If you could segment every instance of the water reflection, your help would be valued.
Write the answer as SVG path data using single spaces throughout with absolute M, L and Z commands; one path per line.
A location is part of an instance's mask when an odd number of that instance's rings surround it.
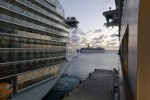
M 57 83 L 53 88 L 42 100 L 61 100 L 61 98 L 65 95 L 70 93 L 73 89 L 74 88 L 79 84 L 80 79 L 76 77 L 67 75 L 63 75 L 59 80 Z

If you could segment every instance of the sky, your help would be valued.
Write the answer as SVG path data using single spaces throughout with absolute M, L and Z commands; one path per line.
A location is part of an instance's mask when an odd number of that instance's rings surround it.
M 87 47 L 87 43 L 88 45 L 89 43 L 90 47 L 104 47 L 105 49 L 114 50 L 114 49 L 117 50 L 118 48 L 119 43 L 118 41 L 118 37 L 115 36 L 118 34 L 118 28 L 116 27 L 111 28 L 113 27 L 106 28 L 104 25 L 104 23 L 106 23 L 105 17 L 101 14 L 105 11 L 109 10 L 109 6 L 110 7 L 113 9 L 115 9 L 115 1 L 113 0 L 59 0 L 61 4 L 65 11 L 65 17 L 76 17 L 76 19 L 80 22 L 78 28 L 71 31 L 70 34 L 71 39 L 75 45 L 77 47 L 75 48 Z

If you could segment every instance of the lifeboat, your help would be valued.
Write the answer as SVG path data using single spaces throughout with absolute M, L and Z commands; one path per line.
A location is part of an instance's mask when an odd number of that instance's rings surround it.
M 8 97 L 12 94 L 13 90 L 13 88 L 11 84 L 6 83 L 2 82 L 4 83 L 0 83 L 0 100 L 7 100 Z
M 67 19 L 65 21 L 66 25 L 71 28 L 73 28 L 78 27 L 78 23 L 79 23 L 76 19 L 75 17 L 67 17 Z

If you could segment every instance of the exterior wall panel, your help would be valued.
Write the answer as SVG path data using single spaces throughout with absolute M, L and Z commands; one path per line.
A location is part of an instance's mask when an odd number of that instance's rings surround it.
M 139 17 L 139 27 L 138 32 L 139 30 L 138 39 L 139 39 L 138 42 L 138 79 L 137 86 L 138 84 L 137 89 L 137 100 L 150 100 L 150 44 L 149 46 L 150 40 L 150 33 L 149 35 L 150 27 L 150 11 L 149 13 L 150 1 L 148 0 L 140 0 L 140 4 Z
M 138 67 L 137 62 L 137 56 L 138 50 L 137 52 L 138 38 L 138 22 L 139 6 L 139 1 L 141 0 L 125 0 L 124 2 L 125 6 L 124 7 L 126 8 L 124 8 L 122 24 L 121 31 L 121 36 L 120 40 L 121 42 L 123 38 L 128 25 L 129 31 L 129 39 L 128 44 L 129 42 L 128 49 L 129 47 L 128 52 L 128 75 L 129 81 L 133 95 L 135 99 L 137 95 L 137 70 L 138 72 L 137 67 Z
M 128 60 L 129 64 L 129 80 L 131 87 L 134 97 L 135 99 L 137 95 L 137 88 L 136 90 L 137 84 L 137 66 L 138 68 L 137 63 L 137 54 L 138 50 L 137 52 L 138 36 L 138 16 L 139 4 L 139 0 L 130 0 L 129 3 L 129 19 L 130 17 L 129 22 L 129 62 Z

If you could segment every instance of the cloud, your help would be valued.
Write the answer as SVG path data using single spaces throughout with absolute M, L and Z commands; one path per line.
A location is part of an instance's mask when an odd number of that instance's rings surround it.
M 94 40 L 102 40 L 104 37 L 104 35 L 102 35 L 98 37 L 93 39 Z
M 99 43 L 101 43 L 105 41 L 106 40 L 103 40 L 99 41 Z
M 88 40 L 82 36 L 85 36 L 87 34 L 83 31 L 81 30 L 83 29 L 77 28 L 75 29 L 73 29 L 70 33 L 70 37 L 72 42 L 78 46 L 82 45 Z
M 106 44 L 108 45 L 106 46 L 116 46 L 117 43 L 115 42 L 111 42 Z
M 115 33 L 111 35 L 109 36 L 111 37 L 117 37 L 117 34 Z
M 106 40 L 102 40 L 93 42 L 95 44 L 100 44 L 104 42 Z
M 71 33 L 72 34 L 76 34 L 83 35 L 87 34 L 82 30 L 83 29 L 78 28 L 74 29 Z
M 75 43 L 79 43 L 81 39 L 80 36 L 76 35 L 72 35 L 71 38 L 72 42 Z
M 102 32 L 102 29 L 98 29 L 93 32 L 93 33 L 97 33 Z
M 104 36 L 104 38 L 107 38 L 109 36 Z
M 83 47 L 87 47 L 87 43 L 88 44 L 92 47 L 103 47 L 107 49 L 118 49 L 118 47 L 119 43 L 117 39 L 118 39 L 117 35 L 116 37 L 117 33 L 116 31 L 110 32 L 109 32 L 104 29 L 98 29 L 94 30 L 96 29 L 86 31 L 86 32 L 81 29 L 82 28 L 78 28 L 73 30 L 72 31 L 70 34 L 70 38 L 71 36 L 72 43 L 74 43 L 75 47 L 79 49 Z M 98 33 L 99 34 L 94 34 L 94 33 Z M 112 33 L 114 34 L 111 34 Z
M 113 38 L 115 39 L 111 39 L 111 41 L 117 41 L 117 38 Z
M 98 37 L 93 39 L 92 42 L 93 45 L 98 45 L 105 41 L 104 37 L 106 36 L 102 35 Z
M 82 41 L 81 39 L 82 43 L 85 43 L 89 41 L 84 37 L 82 37 Z
M 90 30 L 86 33 L 90 33 L 94 31 L 93 30 Z

